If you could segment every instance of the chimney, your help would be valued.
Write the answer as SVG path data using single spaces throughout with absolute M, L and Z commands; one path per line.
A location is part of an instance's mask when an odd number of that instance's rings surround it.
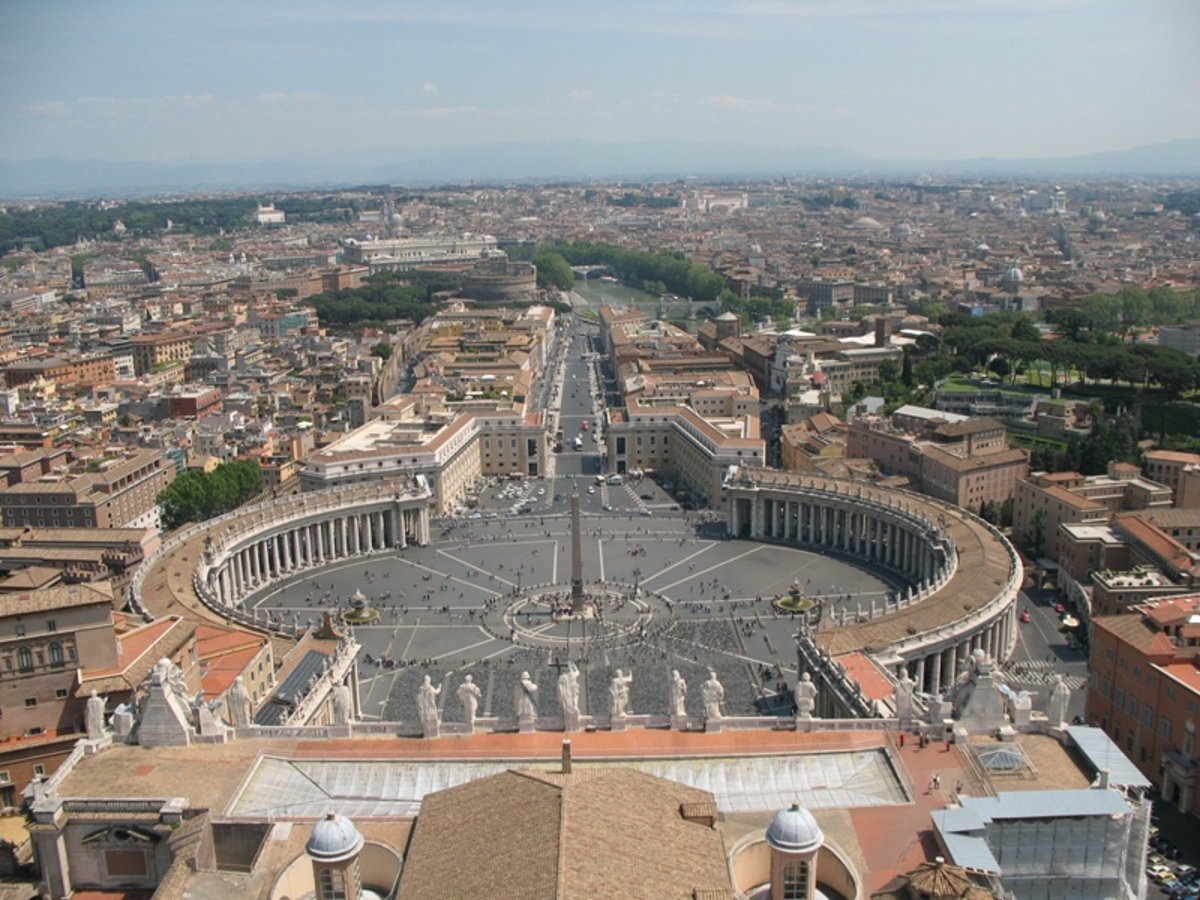
M 572 770 L 571 740 L 562 740 L 562 774 L 567 775 L 571 774 Z

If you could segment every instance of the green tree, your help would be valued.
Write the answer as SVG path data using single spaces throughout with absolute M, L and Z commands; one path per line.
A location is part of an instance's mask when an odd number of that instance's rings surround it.
M 388 360 L 392 354 L 393 350 L 392 346 L 387 341 L 381 341 L 371 347 L 370 353 L 384 361 Z
M 1015 341 L 1028 342 L 1041 342 L 1041 334 L 1030 317 L 1026 315 L 1020 315 L 1012 325 L 1011 336 Z
M 535 263 L 537 267 L 537 283 L 540 288 L 556 288 L 560 290 L 569 290 L 574 286 L 575 274 L 570 264 L 561 254 L 547 250 L 538 254 L 535 258 Z
M 202 521 L 235 508 L 258 493 L 262 486 L 262 472 L 257 461 L 243 460 L 218 465 L 212 472 L 206 473 L 201 470 L 186 470 L 155 498 L 160 507 L 164 527 L 171 530 L 191 521 Z

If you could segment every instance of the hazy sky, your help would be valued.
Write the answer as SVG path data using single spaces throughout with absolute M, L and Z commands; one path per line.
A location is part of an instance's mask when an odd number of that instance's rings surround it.
M 290 154 L 370 161 L 409 156 L 461 144 L 560 138 L 730 140 L 751 144 L 837 146 L 880 157 L 1055 156 L 1118 149 L 1182 137 L 1200 137 L 1200 0 L 520 0 L 505 4 L 464 0 L 173 2 L 0 0 L 0 158 L 12 160 L 54 156 L 164 162 L 250 161 Z

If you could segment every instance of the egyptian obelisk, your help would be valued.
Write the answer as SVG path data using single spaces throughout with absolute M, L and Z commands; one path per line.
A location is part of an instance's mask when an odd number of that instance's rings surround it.
M 578 614 L 584 611 L 584 599 L 582 571 L 580 518 L 580 497 L 577 486 L 573 484 L 571 499 L 571 532 L 572 548 L 571 571 L 571 610 L 573 614 Z

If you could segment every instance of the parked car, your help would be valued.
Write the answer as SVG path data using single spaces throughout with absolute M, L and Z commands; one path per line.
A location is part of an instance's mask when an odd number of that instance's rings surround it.
M 1031 615 L 1028 610 L 1024 610 L 1020 615 L 1020 621 L 1023 623 L 1029 623 L 1031 620 Z

